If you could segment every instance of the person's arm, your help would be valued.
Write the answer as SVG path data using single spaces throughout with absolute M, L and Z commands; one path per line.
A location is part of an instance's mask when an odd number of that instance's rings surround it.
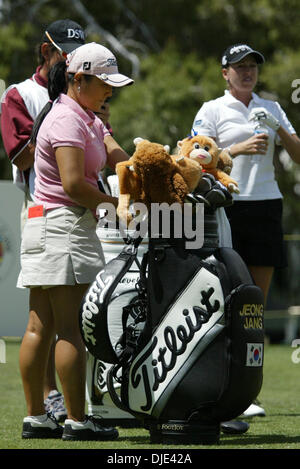
M 57 147 L 55 151 L 56 158 L 63 188 L 67 195 L 79 205 L 90 209 L 95 210 L 100 203 L 106 202 L 111 203 L 117 208 L 118 199 L 110 196 L 100 191 L 85 180 L 84 163 L 84 152 L 82 149 L 75 147 Z
M 234 144 L 229 147 L 230 153 L 232 157 L 240 155 L 262 154 L 266 154 L 267 148 L 267 135 L 262 133 L 263 134 L 256 134 L 251 137 L 245 141 Z M 291 158 L 294 162 L 300 164 L 300 140 L 297 134 L 291 134 L 286 131 L 281 125 L 277 131 L 277 132 L 281 140 L 281 143 Z
M 16 165 L 20 171 L 24 171 L 32 167 L 34 163 L 34 147 L 29 143 L 33 124 L 33 120 L 28 111 L 22 98 L 16 88 L 12 88 L 7 93 L 1 105 L 1 130 L 3 143 L 7 154 L 12 163 Z
M 286 131 L 281 125 L 277 132 L 281 140 L 281 143 L 291 158 L 295 163 L 300 164 L 300 140 L 297 134 L 291 134 Z
M 259 108 L 252 111 L 254 116 L 256 117 L 257 121 L 267 125 L 276 132 L 279 138 L 280 138 L 280 142 L 288 153 L 294 162 L 300 164 L 300 140 L 296 133 L 293 133 L 293 129 L 285 113 L 277 102 L 274 104 L 277 105 L 277 114 L 278 118 L 270 112 L 263 108 Z M 283 125 L 288 126 L 285 128 L 290 128 L 291 131 L 289 132 L 285 129 Z M 276 107 L 275 110 L 276 113 Z
M 265 154 L 267 150 L 267 142 L 268 136 L 262 133 L 260 134 L 256 134 L 252 136 L 248 139 L 244 141 L 228 146 L 224 150 L 228 151 L 229 155 L 233 158 L 241 154 L 244 155 Z M 217 141 L 215 137 L 209 136 L 215 141 Z
M 129 156 L 120 146 L 111 135 L 106 135 L 104 138 L 104 143 L 106 148 L 107 156 L 107 162 L 110 168 L 114 170 L 116 164 L 122 161 L 128 160 Z
M 228 149 L 229 149 L 230 154 L 233 158 L 239 155 L 266 154 L 267 150 L 268 142 L 268 135 L 263 133 L 255 134 L 248 139 L 244 141 L 234 144 L 230 145 Z
M 34 166 L 34 156 L 35 146 L 29 143 L 28 143 L 24 149 L 20 152 L 18 154 L 14 159 L 13 162 L 18 168 L 20 171 L 24 171 Z
M 193 124 L 191 133 L 194 134 L 204 135 L 209 137 L 216 141 L 217 130 L 216 127 L 216 111 L 214 102 L 207 102 L 202 105 L 195 118 Z M 267 150 L 268 135 L 262 133 L 260 134 L 255 134 L 248 139 L 244 141 L 231 145 L 226 148 L 232 158 L 233 158 L 241 154 L 242 155 L 265 154 Z

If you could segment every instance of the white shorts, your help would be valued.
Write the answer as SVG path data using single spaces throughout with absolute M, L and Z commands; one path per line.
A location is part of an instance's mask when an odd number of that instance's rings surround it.
M 27 219 L 22 235 L 21 252 L 21 270 L 17 285 L 19 287 L 50 286 L 84 284 L 92 282 L 105 263 L 101 244 L 96 234 L 96 220 L 90 210 L 80 207 L 62 207 L 50 210 L 43 216 Z

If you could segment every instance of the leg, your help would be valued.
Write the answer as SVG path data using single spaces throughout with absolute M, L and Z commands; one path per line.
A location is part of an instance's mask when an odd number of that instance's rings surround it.
M 45 414 L 43 394 L 43 389 L 46 365 L 49 354 L 50 347 L 54 333 L 54 325 L 52 313 L 47 290 L 38 287 L 30 290 L 30 307 L 29 320 L 25 334 L 20 349 L 20 368 L 25 396 L 27 404 L 28 415 L 40 415 Z
M 270 266 L 253 266 L 249 265 L 248 268 L 253 278 L 253 279 L 257 286 L 259 286 L 262 290 L 264 295 L 265 301 L 265 305 L 266 303 L 269 290 L 271 283 L 274 270 L 274 267 Z
M 54 336 L 51 346 L 48 359 L 46 373 L 44 387 L 44 399 L 46 399 L 51 391 L 53 390 L 57 390 L 56 376 L 55 363 L 55 349 L 56 339 Z
M 57 420 L 59 422 L 64 421 L 67 415 L 63 396 L 58 389 L 56 382 L 55 354 L 56 338 L 55 335 L 50 348 L 48 359 L 47 363 L 44 386 L 44 399 L 45 409 L 47 413 L 51 413 Z
M 83 296 L 87 289 L 88 285 L 77 285 L 73 286 L 60 286 L 49 289 L 49 293 L 55 322 L 55 330 L 58 336 L 55 351 L 56 367 L 62 386 L 69 418 L 81 421 L 85 420 L 85 390 L 86 368 L 86 356 L 85 347 L 80 334 L 78 316 L 79 309 Z
M 46 399 L 51 391 L 57 389 L 56 377 L 55 364 L 55 337 L 54 335 L 53 343 L 49 354 L 49 358 L 47 366 L 45 382 L 44 387 L 44 399 Z M 28 208 L 34 205 L 34 202 L 28 199 L 28 196 L 25 194 L 24 202 L 22 208 L 20 218 L 21 233 L 23 231 L 25 223 L 27 218 L 27 214 Z

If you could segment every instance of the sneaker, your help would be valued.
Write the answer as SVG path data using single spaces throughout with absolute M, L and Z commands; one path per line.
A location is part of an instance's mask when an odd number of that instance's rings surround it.
M 252 417 L 257 416 L 264 417 L 266 414 L 264 409 L 258 404 L 261 404 L 257 401 L 254 401 L 244 412 L 242 415 L 244 417 Z
M 40 416 L 28 416 L 23 419 L 23 425 L 22 438 L 26 439 L 31 438 L 61 438 L 63 431 L 63 427 L 59 425 L 55 418 L 50 414 L 45 414 Z
M 66 419 L 67 415 L 67 412 L 64 406 L 64 399 L 62 394 L 56 390 L 52 390 L 47 397 L 44 402 L 46 412 L 52 414 L 58 422 L 62 422 Z
M 86 420 L 82 422 L 75 421 L 71 419 L 66 419 L 63 433 L 62 438 L 64 440 L 80 441 L 103 440 L 114 440 L 120 436 L 116 428 L 110 427 L 104 427 L 100 425 L 100 419 L 96 419 L 92 416 L 86 416 Z

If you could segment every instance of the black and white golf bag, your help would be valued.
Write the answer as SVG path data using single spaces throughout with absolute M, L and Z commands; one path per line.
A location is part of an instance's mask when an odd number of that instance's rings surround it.
M 138 240 L 133 238 L 117 257 L 111 260 L 97 276 L 83 300 L 80 312 L 80 327 L 85 344 L 90 353 L 98 359 L 114 364 L 109 371 L 107 383 L 111 397 L 116 406 L 140 420 L 145 427 L 149 429 L 151 442 L 212 443 L 219 441 L 220 422 L 232 419 L 240 415 L 256 398 L 261 388 L 262 382 L 264 335 L 263 328 L 263 295 L 261 290 L 254 284 L 245 264 L 237 253 L 231 248 L 219 248 L 215 212 L 206 209 L 204 227 L 205 237 L 202 249 L 186 249 L 184 239 L 166 238 L 150 238 L 148 251 L 144 254 L 140 270 L 140 276 L 131 295 L 124 302 L 120 301 L 118 308 L 111 309 L 116 287 L 136 259 Z M 117 342 L 112 343 L 109 324 L 113 321 L 121 324 L 122 333 Z M 120 393 L 116 392 L 114 382 L 120 382 Z
M 87 351 L 86 397 L 88 405 L 88 414 L 100 416 L 107 425 L 115 425 L 123 427 L 135 427 L 141 425 L 140 421 L 136 419 L 133 415 L 114 405 L 107 387 L 107 374 L 112 365 L 111 358 L 107 357 L 110 361 L 108 362 L 103 359 L 97 358 Z M 128 304 L 136 294 L 135 286 L 140 277 L 140 264 L 142 260 L 143 253 L 147 251 L 148 245 L 148 239 L 143 239 L 139 246 L 137 255 L 130 267 L 119 281 L 118 285 L 115 288 L 108 306 L 107 319 L 107 326 L 110 342 L 114 347 L 123 332 L 123 328 L 120 314 L 124 305 Z M 124 241 L 119 230 L 107 226 L 97 227 L 97 233 L 102 245 L 106 264 L 118 256 L 124 247 Z M 120 383 L 114 380 L 114 385 L 116 392 L 120 392 Z
M 141 422 L 128 412 L 122 410 L 113 403 L 107 388 L 107 374 L 113 363 L 99 359 L 94 356 L 87 350 L 87 355 L 86 398 L 88 406 L 88 414 L 100 416 L 105 425 L 109 425 L 120 426 L 124 428 L 141 426 Z M 133 294 L 136 294 L 135 285 L 139 278 L 139 266 L 141 262 L 143 254 L 147 249 L 148 243 L 147 238 L 144 238 L 141 243 L 135 260 L 125 274 L 120 280 L 114 291 L 108 307 L 108 328 L 111 345 L 115 345 L 123 331 L 120 315 L 115 313 L 122 310 L 122 307 L 129 302 Z M 102 246 L 106 264 L 117 257 L 124 247 L 124 236 L 130 236 L 129 232 L 122 232 L 106 223 L 104 217 L 99 224 L 96 231 Z M 106 183 L 103 180 L 101 175 L 99 175 L 99 187 L 101 191 L 118 198 L 119 192 L 118 176 L 114 175 L 108 177 Z M 116 392 L 120 392 L 120 383 L 114 379 L 114 385 Z

